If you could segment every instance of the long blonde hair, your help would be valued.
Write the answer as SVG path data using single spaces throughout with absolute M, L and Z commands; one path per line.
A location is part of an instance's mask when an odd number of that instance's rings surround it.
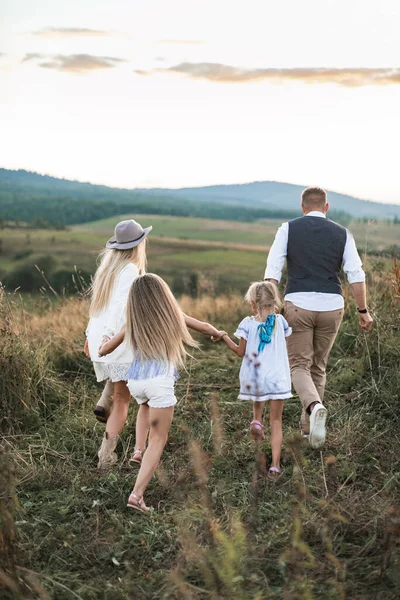
M 122 270 L 130 263 L 136 264 L 140 276 L 146 271 L 146 238 L 139 245 L 133 248 L 125 250 L 113 249 L 104 249 L 100 254 L 98 259 L 99 265 L 97 269 L 90 289 L 91 299 L 89 314 L 93 316 L 97 314 L 107 306 L 115 283 Z
M 259 281 L 251 284 L 245 296 L 245 300 L 250 303 L 253 301 L 259 314 L 261 314 L 262 310 L 269 308 L 276 312 L 280 311 L 282 307 L 282 302 L 280 298 L 278 289 L 273 283 L 266 281 Z
M 132 285 L 127 302 L 127 330 L 126 339 L 133 349 L 135 354 L 142 360 L 158 360 L 170 362 L 183 366 L 187 355 L 184 344 L 193 347 L 198 347 L 198 343 L 194 340 L 187 329 L 182 311 L 166 282 L 158 276 L 150 273 L 136 278 Z

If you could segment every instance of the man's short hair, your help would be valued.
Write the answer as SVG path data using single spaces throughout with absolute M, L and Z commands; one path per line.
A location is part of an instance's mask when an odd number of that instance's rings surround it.
M 327 195 L 325 190 L 319 187 L 309 187 L 302 192 L 302 203 L 305 208 L 321 207 L 325 207 L 327 200 Z

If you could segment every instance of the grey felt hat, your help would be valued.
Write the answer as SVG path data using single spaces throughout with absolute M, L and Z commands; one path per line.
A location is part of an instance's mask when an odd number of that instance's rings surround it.
M 152 226 L 144 228 L 138 223 L 132 219 L 119 222 L 115 228 L 115 235 L 111 238 L 110 238 L 106 244 L 106 248 L 123 250 L 132 248 L 137 246 L 145 239 L 152 229 Z

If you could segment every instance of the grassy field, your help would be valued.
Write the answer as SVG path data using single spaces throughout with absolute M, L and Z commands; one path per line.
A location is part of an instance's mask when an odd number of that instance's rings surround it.
M 371 305 L 377 326 L 368 336 L 359 332 L 354 307 L 349 301 L 347 288 L 345 319 L 329 363 L 327 398 L 330 431 L 323 451 L 312 451 L 296 432 L 300 411 L 297 398 L 286 402 L 284 414 L 284 475 L 277 486 L 264 477 L 270 458 L 268 440 L 259 448 L 248 440 L 249 406 L 236 400 L 240 361 L 229 354 L 227 348 L 205 341 L 177 385 L 178 406 L 162 463 L 149 489 L 147 501 L 157 510 L 149 519 L 124 508 L 136 473 L 127 460 L 134 443 L 134 406 L 118 446 L 119 462 L 114 470 L 104 475 L 96 471 L 96 453 L 103 431 L 91 413 L 99 393 L 89 362 L 81 353 L 87 310 L 86 302 L 74 297 L 48 302 L 48 306 L 22 305 L 15 296 L 1 296 L 0 379 L 1 434 L 0 476 L 0 595 L 2 599 L 107 600 L 394 600 L 400 597 L 400 538 L 399 371 L 400 271 L 398 267 L 390 273 L 368 272 Z M 232 331 L 247 311 L 240 296 L 188 298 L 180 299 L 184 311 Z
M 280 221 L 272 220 L 255 223 L 245 223 L 176 217 L 149 216 L 141 216 L 141 221 L 144 225 L 153 224 L 154 229 L 149 239 L 148 252 L 148 269 L 159 274 L 167 280 L 177 294 L 185 292 L 195 294 L 206 291 L 219 293 L 235 291 L 243 294 L 249 281 L 261 278 L 264 272 L 267 253 Z M 73 287 L 71 274 L 76 270 L 81 271 L 87 281 L 94 270 L 98 253 L 112 234 L 115 222 L 131 215 L 122 216 L 73 227 L 65 231 L 14 229 L 5 229 L 0 232 L 0 279 L 6 280 L 10 273 L 16 273 L 8 287 L 13 290 L 22 281 L 26 282 L 38 263 L 51 285 L 59 291 L 66 287 L 70 292 Z M 366 224 L 354 221 L 351 225 L 361 252 L 373 253 L 387 249 L 384 258 L 374 258 L 379 269 L 388 264 L 400 237 L 400 226 L 381 223 Z M 35 290 L 43 283 L 40 275 L 36 273 Z

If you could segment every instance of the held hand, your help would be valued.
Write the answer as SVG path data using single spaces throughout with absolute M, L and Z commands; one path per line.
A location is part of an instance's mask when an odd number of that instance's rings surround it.
M 100 346 L 98 350 L 98 353 L 99 357 L 102 357 L 110 353 L 107 350 L 107 343 L 112 339 L 107 336 L 103 336 L 101 345 Z
M 371 316 L 369 312 L 368 312 L 364 314 L 360 313 L 359 316 L 359 321 L 361 329 L 366 330 L 368 330 L 372 328 L 373 323 L 373 319 Z
M 227 332 L 221 330 L 221 331 L 218 332 L 218 335 L 211 336 L 211 339 L 213 343 L 217 343 L 221 341 L 222 340 L 224 336 L 228 335 Z
M 90 355 L 88 341 L 86 338 L 84 346 L 84 352 L 86 356 L 90 359 Z

